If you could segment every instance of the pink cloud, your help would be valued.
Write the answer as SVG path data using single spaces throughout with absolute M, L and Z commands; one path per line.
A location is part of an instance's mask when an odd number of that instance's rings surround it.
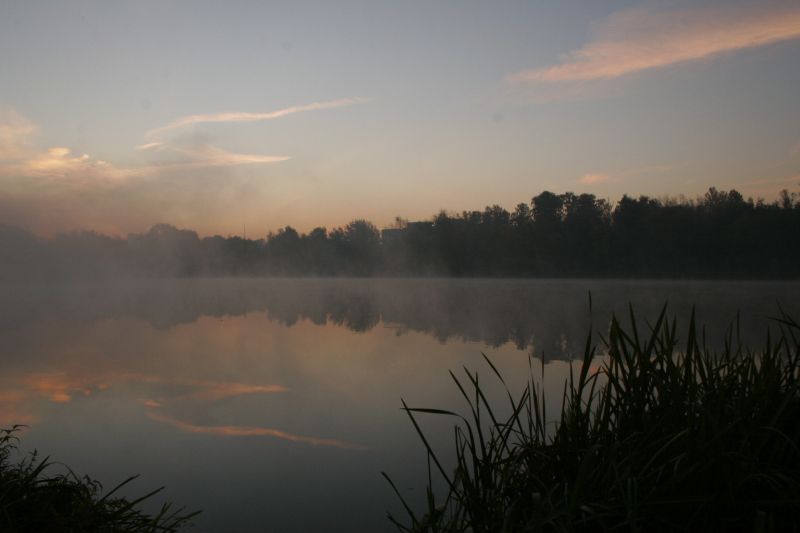
M 616 183 L 627 180 L 631 178 L 639 177 L 652 174 L 660 174 L 671 171 L 673 167 L 670 165 L 646 165 L 616 171 L 612 174 L 601 172 L 590 172 L 583 175 L 577 182 L 586 185 L 593 185 L 601 183 Z
M 593 38 L 579 49 L 568 54 L 560 63 L 547 67 L 519 72 L 510 76 L 509 80 L 538 83 L 571 82 L 610 79 L 641 71 L 711 57 L 721 53 L 758 47 L 782 41 L 800 38 L 800 2 L 785 2 L 779 5 L 757 4 L 749 7 L 729 6 L 663 11 L 650 8 L 631 8 L 614 14 L 595 25 Z
M 609 175 L 598 173 L 588 173 L 578 180 L 580 184 L 591 185 L 610 181 L 611 179 Z
M 93 184 L 112 184 L 126 181 L 131 178 L 155 176 L 162 172 L 185 168 L 212 167 L 221 167 L 279 162 L 288 160 L 289 156 L 239 153 L 228 151 L 206 144 L 187 147 L 156 142 L 148 143 L 137 148 L 144 151 L 165 150 L 177 155 L 180 160 L 156 161 L 137 166 L 123 167 L 92 157 L 88 154 L 75 154 L 69 147 L 55 146 L 44 150 L 35 148 L 31 141 L 38 129 L 35 124 L 16 112 L 10 111 L 0 116 L 0 176 L 29 177 L 38 177 L 80 185 Z

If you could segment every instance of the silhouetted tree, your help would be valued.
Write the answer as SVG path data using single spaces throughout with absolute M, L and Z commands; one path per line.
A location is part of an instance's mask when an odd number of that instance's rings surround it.
M 66 233 L 48 241 L 14 227 L 0 226 L 0 281 L 19 278 L 52 279 L 70 277 L 97 278 L 122 275 L 137 276 L 317 275 L 328 276 L 417 275 L 478 276 L 562 276 L 731 277 L 797 278 L 800 274 L 800 248 L 793 243 L 800 226 L 800 195 L 783 190 L 775 202 L 745 198 L 736 190 L 725 191 L 712 188 L 697 200 L 624 196 L 614 205 L 591 194 L 541 192 L 529 204 L 519 203 L 511 213 L 498 204 L 454 215 L 441 211 L 429 220 L 412 222 L 398 218 L 395 224 L 381 232 L 371 223 L 360 218 L 329 232 L 320 226 L 303 235 L 289 225 L 256 241 L 238 236 L 199 238 L 195 232 L 160 223 L 143 234 L 131 234 L 125 239 L 84 232 Z
M 379 266 L 380 254 L 380 232 L 372 223 L 362 219 L 351 221 L 341 232 L 340 243 L 344 258 L 348 261 L 350 273 L 359 276 L 368 276 L 373 274 Z

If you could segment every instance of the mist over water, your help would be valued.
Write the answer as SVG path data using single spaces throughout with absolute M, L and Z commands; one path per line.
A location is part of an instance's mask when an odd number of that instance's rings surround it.
M 0 416 L 2 424 L 28 423 L 23 442 L 27 449 L 35 447 L 111 486 L 132 474 L 142 474 L 132 493 L 166 484 L 169 499 L 205 512 L 196 520 L 200 530 L 221 531 L 389 530 L 384 512 L 398 505 L 379 473 L 387 470 L 412 501 L 422 498 L 424 452 L 400 406 L 401 396 L 413 405 L 460 409 L 460 401 L 446 371 L 465 365 L 489 375 L 480 353 L 485 352 L 507 376 L 512 387 L 522 388 L 530 354 L 545 360 L 544 385 L 556 405 L 571 358 L 581 355 L 588 331 L 604 333 L 613 312 L 626 318 L 630 302 L 643 322 L 654 319 L 666 300 L 682 327 L 695 305 L 713 347 L 740 312 L 743 341 L 759 343 L 779 300 L 790 313 L 797 311 L 799 283 L 405 279 L 263 279 L 231 278 L 27 285 L 4 285 L 0 314 Z M 446 451 L 452 437 L 447 420 L 427 420 L 435 444 Z
M 790 312 L 798 297 L 800 282 L 594 280 L 354 279 L 213 278 L 134 280 L 113 283 L 5 284 L 0 312 L 0 328 L 13 328 L 47 319 L 83 322 L 125 318 L 138 319 L 160 329 L 195 322 L 202 317 L 229 318 L 262 311 L 270 320 L 289 327 L 305 319 L 316 325 L 338 325 L 352 332 L 365 332 L 380 326 L 395 328 L 399 335 L 410 331 L 429 334 L 442 342 L 456 339 L 499 347 L 509 341 L 519 349 L 532 349 L 553 358 L 569 357 L 562 345 L 578 340 L 581 349 L 590 324 L 600 331 L 612 316 L 627 317 L 629 304 L 642 316 L 653 317 L 666 304 L 670 313 L 687 321 L 693 306 L 703 323 L 718 336 L 741 315 L 744 339 L 762 334 L 768 317 L 778 314 L 778 303 Z

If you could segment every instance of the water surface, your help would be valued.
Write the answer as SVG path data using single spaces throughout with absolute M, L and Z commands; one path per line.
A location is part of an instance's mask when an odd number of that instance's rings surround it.
M 681 324 L 688 318 L 694 303 L 712 344 L 741 313 L 741 336 L 750 343 L 763 338 L 768 316 L 777 314 L 777 300 L 797 316 L 800 284 L 756 282 L 674 282 L 570 280 L 341 280 L 217 279 L 136 281 L 112 285 L 4 286 L 0 306 L 0 425 L 27 424 L 22 442 L 112 486 L 134 473 L 143 475 L 130 490 L 141 493 L 163 484 L 170 499 L 203 512 L 195 523 L 200 531 L 391 531 L 384 513 L 399 506 L 379 472 L 388 471 L 411 500 L 422 498 L 425 453 L 399 405 L 402 396 L 410 405 L 457 409 L 462 407 L 447 372 L 466 365 L 489 375 L 480 353 L 488 354 L 507 376 L 512 388 L 520 388 L 528 374 L 531 354 L 538 373 L 544 357 L 544 387 L 554 398 L 559 396 L 571 357 L 581 355 L 588 331 L 604 332 L 612 313 L 627 315 L 629 301 L 642 319 L 653 320 L 666 300 Z M 451 439 L 448 420 L 424 420 L 436 445 L 446 451 Z

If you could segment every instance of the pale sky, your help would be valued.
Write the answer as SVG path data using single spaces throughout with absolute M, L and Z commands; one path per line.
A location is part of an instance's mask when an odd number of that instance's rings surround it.
M 543 190 L 590 192 L 615 202 L 621 195 L 701 195 L 710 185 L 773 201 L 780 189 L 799 190 L 800 179 L 800 0 L 701 1 L 426 1 L 300 2 L 165 0 L 131 2 L 10 0 L 0 3 L 0 223 L 16 224 L 43 235 L 83 228 L 122 235 L 164 222 L 210 234 L 239 234 L 246 224 L 248 236 L 260 236 L 287 224 L 305 232 L 316 226 L 334 227 L 364 217 L 383 227 L 397 216 L 424 220 L 442 209 L 458 212 L 497 203 L 510 210 Z

